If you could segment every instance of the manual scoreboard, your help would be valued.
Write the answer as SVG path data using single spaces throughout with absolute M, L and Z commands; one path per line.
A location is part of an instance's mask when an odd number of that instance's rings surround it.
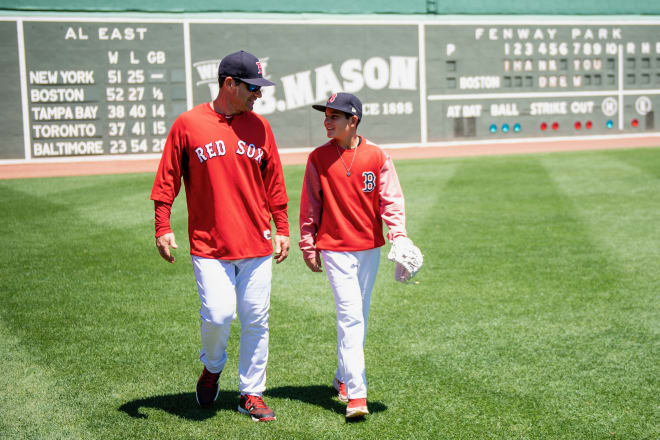
M 101 23 L 65 23 L 27 22 L 23 25 L 25 44 L 25 57 L 30 149 L 31 157 L 118 155 L 162 152 L 166 135 L 174 117 L 186 109 L 186 100 L 182 27 L 176 24 L 132 23 L 111 24 Z
M 324 102 L 333 91 L 356 93 L 365 104 L 361 132 L 380 145 L 417 146 L 510 140 L 532 141 L 545 138 L 630 135 L 636 133 L 657 134 L 655 110 L 660 104 L 660 18 L 628 19 L 585 17 L 567 19 L 499 17 L 478 19 L 439 17 L 432 19 L 403 18 L 395 20 L 351 18 L 338 24 L 327 19 L 274 20 L 163 18 L 73 17 L 60 16 L 0 17 L 0 53 L 3 60 L 2 107 L 0 161 L 18 161 L 110 157 L 157 157 L 162 151 L 170 125 L 180 113 L 217 95 L 217 67 L 220 57 L 242 48 L 259 56 L 266 75 L 277 86 L 264 88 L 254 110 L 269 118 L 280 149 L 310 148 L 325 142 L 321 117 L 310 105 Z M 334 43 L 343 39 L 351 34 L 353 43 L 338 53 Z
M 657 105 L 660 86 L 660 40 L 657 26 L 648 25 L 576 24 L 560 25 L 486 25 L 467 26 L 426 26 L 426 35 L 429 113 L 429 140 L 443 140 L 448 138 L 503 138 L 520 135 L 538 137 L 653 131 L 655 127 L 654 109 Z

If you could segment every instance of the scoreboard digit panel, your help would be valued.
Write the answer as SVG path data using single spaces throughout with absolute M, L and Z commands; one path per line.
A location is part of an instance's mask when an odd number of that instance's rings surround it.
M 659 25 L 574 24 L 535 24 L 518 22 L 510 25 L 495 24 L 457 25 L 427 25 L 425 33 L 427 66 L 428 138 L 429 142 L 446 140 L 563 136 L 597 134 L 602 135 L 656 130 L 654 111 L 660 92 L 660 30 Z

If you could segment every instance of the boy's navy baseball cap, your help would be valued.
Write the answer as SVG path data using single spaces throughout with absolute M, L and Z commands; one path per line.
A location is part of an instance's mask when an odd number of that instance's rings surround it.
M 242 50 L 225 56 L 219 64 L 218 73 L 218 77 L 227 76 L 239 79 L 246 83 L 261 86 L 271 86 L 276 85 L 263 77 L 263 69 L 258 58 L 249 53 Z
M 358 117 L 358 120 L 361 120 L 362 114 L 362 105 L 360 100 L 353 94 L 340 92 L 341 93 L 333 93 L 330 97 L 325 105 L 312 105 L 313 108 L 319 111 L 325 112 L 326 108 L 338 110 Z

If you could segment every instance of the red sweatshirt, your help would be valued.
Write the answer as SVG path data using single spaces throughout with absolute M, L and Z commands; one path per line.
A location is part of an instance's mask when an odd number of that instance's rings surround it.
M 175 121 L 168 136 L 152 190 L 151 199 L 155 201 L 157 237 L 169 231 L 169 209 L 180 189 L 182 176 L 185 186 L 188 215 L 188 226 L 191 254 L 202 257 L 229 260 L 265 256 L 272 253 L 270 218 L 272 214 L 278 235 L 288 235 L 287 198 L 280 159 L 272 131 L 266 119 L 256 113 L 248 112 L 233 116 L 229 121 L 222 115 L 215 112 L 208 103 L 203 103 L 180 115 Z
M 357 149 L 343 149 L 333 140 L 315 149 L 308 158 L 301 197 L 300 214 L 301 249 L 305 258 L 313 257 L 315 250 L 352 251 L 366 250 L 384 245 L 382 220 L 389 226 L 388 239 L 392 240 L 398 236 L 406 236 L 404 202 L 399 180 L 390 156 L 379 147 L 361 137 Z

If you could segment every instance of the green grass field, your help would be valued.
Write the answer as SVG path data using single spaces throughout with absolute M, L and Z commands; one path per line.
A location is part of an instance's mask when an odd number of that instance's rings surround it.
M 200 371 L 198 301 L 188 250 L 184 193 L 174 205 L 173 222 L 180 246 L 174 266 L 162 261 L 153 245 L 152 174 L 13 180 L 0 183 L 0 439 L 653 439 L 660 437 L 660 149 L 626 150 L 396 162 L 406 197 L 409 234 L 425 253 L 425 265 L 412 286 L 393 282 L 393 267 L 383 251 L 380 274 L 374 290 L 366 352 L 371 416 L 359 423 L 345 423 L 343 410 L 329 385 L 336 365 L 334 303 L 325 275 L 308 272 L 297 248 L 298 204 L 304 166 L 286 167 L 293 249 L 289 259 L 274 268 L 271 314 L 271 338 L 266 399 L 279 417 L 275 423 L 257 424 L 237 412 L 238 322 L 233 325 L 228 366 L 221 377 L 219 402 L 212 412 L 196 408 L 193 389 Z

